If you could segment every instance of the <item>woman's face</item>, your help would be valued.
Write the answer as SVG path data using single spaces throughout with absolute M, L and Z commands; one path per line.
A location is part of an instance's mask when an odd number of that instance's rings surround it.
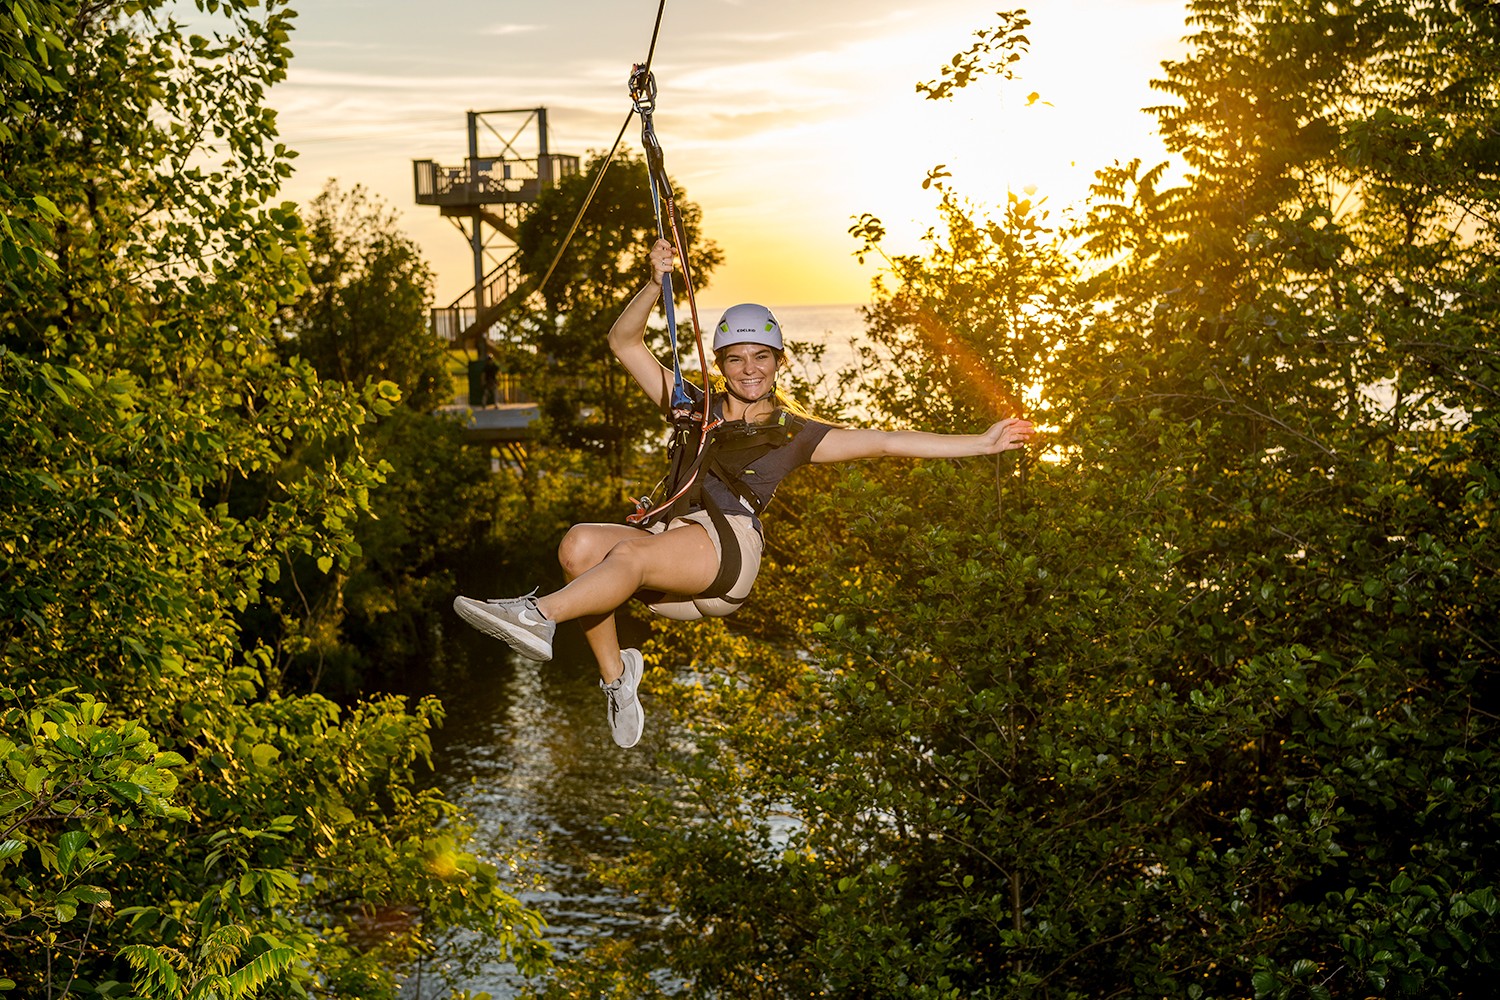
M 722 351 L 720 362 L 720 368 L 730 388 L 737 397 L 746 400 L 757 400 L 769 393 L 773 387 L 778 361 L 776 352 L 768 346 L 750 343 L 730 345 Z

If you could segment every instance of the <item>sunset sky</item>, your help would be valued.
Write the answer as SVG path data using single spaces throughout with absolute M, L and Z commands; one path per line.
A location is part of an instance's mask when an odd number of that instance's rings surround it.
M 668 2 L 653 65 L 660 89 L 655 123 L 671 175 L 704 210 L 705 229 L 727 255 L 705 296 L 716 303 L 752 299 L 775 305 L 864 302 L 875 267 L 855 262 L 850 218 L 869 211 L 884 220 L 896 249 L 910 249 L 935 218 L 933 195 L 920 187 L 930 167 L 946 163 L 954 188 L 976 202 L 994 205 L 1032 185 L 1055 211 L 1081 199 L 1096 168 L 1129 156 L 1162 159 L 1152 119 L 1139 110 L 1162 99 L 1148 87 L 1163 61 L 1184 52 L 1181 0 L 1045 0 L 1028 7 L 1030 48 L 1013 81 L 985 78 L 943 102 L 927 101 L 914 91 L 995 19 L 996 4 L 962 0 L 926 0 L 921 6 L 884 0 L 674 0 Z M 444 305 L 472 284 L 468 245 L 452 223 L 413 201 L 411 160 L 429 158 L 459 166 L 465 154 L 465 111 L 547 106 L 553 152 L 585 154 L 607 150 L 630 107 L 625 85 L 632 63 L 644 60 L 657 7 L 655 0 L 559 0 L 551 4 L 466 0 L 307 0 L 299 6 L 290 79 L 270 92 L 284 141 L 301 153 L 285 197 L 309 201 L 332 176 L 346 189 L 360 183 L 393 206 L 437 273 L 437 300 Z M 626 141 L 638 146 L 639 125 L 631 123 Z

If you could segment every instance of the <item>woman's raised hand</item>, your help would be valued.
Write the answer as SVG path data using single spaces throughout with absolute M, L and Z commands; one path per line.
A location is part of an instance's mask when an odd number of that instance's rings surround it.
M 652 269 L 651 279 L 654 284 L 661 285 L 663 275 L 670 274 L 674 270 L 677 253 L 675 249 L 669 241 L 659 238 L 654 245 L 650 253 Z

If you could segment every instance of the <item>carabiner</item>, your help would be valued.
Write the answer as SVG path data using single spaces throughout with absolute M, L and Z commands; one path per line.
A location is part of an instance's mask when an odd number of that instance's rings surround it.
M 634 63 L 628 86 L 634 110 L 645 118 L 653 113 L 657 92 L 657 87 L 654 76 L 647 65 Z

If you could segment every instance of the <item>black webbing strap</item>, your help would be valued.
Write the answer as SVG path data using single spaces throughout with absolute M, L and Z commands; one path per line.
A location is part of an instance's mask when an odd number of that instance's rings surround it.
M 739 421 L 710 430 L 711 439 L 686 468 L 680 468 L 681 454 L 674 464 L 674 474 L 695 476 L 691 486 L 637 527 L 647 528 L 654 523 L 668 523 L 697 507 L 706 511 L 720 542 L 720 566 L 715 578 L 706 589 L 695 597 L 725 599 L 738 581 L 742 568 L 739 539 L 721 506 L 702 484 L 705 473 L 717 479 L 739 498 L 753 514 L 759 515 L 766 504 L 743 479 L 744 470 L 772 450 L 790 442 L 805 424 L 804 418 L 778 411 L 776 423 L 750 427 Z

